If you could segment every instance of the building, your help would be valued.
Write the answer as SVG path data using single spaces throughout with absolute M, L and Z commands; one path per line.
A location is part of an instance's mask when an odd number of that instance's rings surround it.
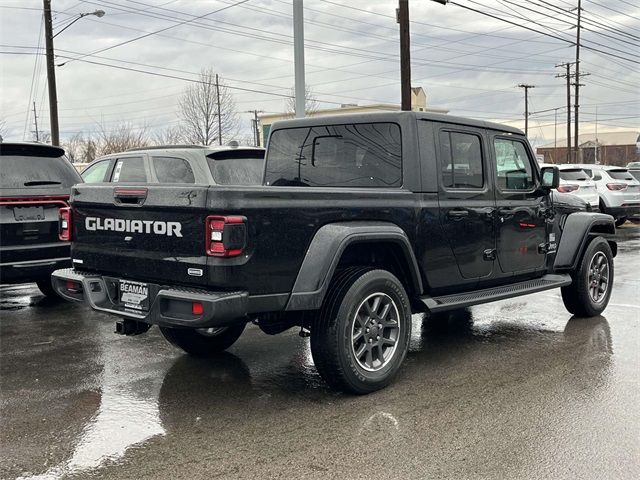
M 597 163 L 607 165 L 626 166 L 629 162 L 640 161 L 640 131 L 632 130 L 633 131 L 599 132 L 597 136 L 593 133 L 581 134 L 579 139 L 578 160 L 571 163 Z M 567 144 L 566 139 L 558 140 L 556 144 L 552 143 L 537 147 L 537 154 L 544 156 L 544 163 L 569 163 L 567 159 Z
M 396 104 L 381 104 L 360 105 L 354 104 L 344 104 L 339 107 L 319 110 L 312 112 L 307 112 L 306 116 L 325 116 L 345 114 L 352 114 L 372 112 L 396 111 L 400 110 L 400 106 Z M 271 126 L 276 121 L 291 119 L 295 116 L 293 112 L 284 112 L 273 114 L 265 114 L 258 117 L 260 133 L 260 145 L 264 146 L 265 141 L 268 137 Z M 448 110 L 443 108 L 427 107 L 427 98 L 426 93 L 422 87 L 413 87 L 411 96 L 412 104 L 412 110 L 416 111 L 438 113 L 448 113 Z

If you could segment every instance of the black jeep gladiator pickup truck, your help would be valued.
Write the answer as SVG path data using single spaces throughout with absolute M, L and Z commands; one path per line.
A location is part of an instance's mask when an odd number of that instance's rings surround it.
M 121 317 L 116 332 L 136 335 L 157 324 L 168 341 L 193 355 L 210 356 L 234 344 L 250 320 L 270 335 L 297 326 L 310 335 L 314 362 L 321 375 L 333 388 L 363 394 L 387 386 L 398 370 L 408 350 L 412 313 L 435 313 L 560 287 L 567 310 L 578 316 L 596 316 L 605 309 L 611 294 L 616 243 L 604 237 L 615 233 L 614 218 L 555 200 L 550 191 L 559 184 L 557 167 L 539 169 L 530 145 L 520 129 L 443 115 L 407 112 L 395 112 L 280 121 L 271 128 L 262 186 L 82 184 L 74 187 L 62 234 L 71 237 L 73 269 L 56 270 L 51 280 L 58 294 L 69 300 L 88 303 L 94 309 Z

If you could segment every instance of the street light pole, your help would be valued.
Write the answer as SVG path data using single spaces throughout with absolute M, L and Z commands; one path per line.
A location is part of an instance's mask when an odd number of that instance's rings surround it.
M 57 98 L 57 91 L 55 71 L 53 38 L 61 33 L 78 20 L 89 15 L 94 15 L 100 18 L 106 14 L 101 10 L 97 10 L 93 12 L 80 14 L 79 16 L 54 35 L 53 31 L 51 13 L 51 0 L 43 0 L 45 32 L 45 43 L 47 71 L 49 106 L 51 137 L 52 145 L 59 146 L 60 142 L 59 135 L 59 128 Z
M 410 53 L 410 30 L 409 9 L 408 0 L 399 0 L 399 4 L 397 12 L 397 21 L 400 26 L 400 63 L 401 85 L 401 111 L 411 111 L 411 76 Z
M 305 90 L 305 76 L 304 53 L 304 15 L 303 0 L 293 0 L 293 22 L 294 44 L 294 61 L 295 83 L 295 118 L 301 118 L 305 117 L 305 105 L 306 101 Z
M 59 146 L 59 131 L 57 101 L 57 94 L 54 59 L 53 34 L 51 14 L 51 0 L 43 0 L 44 12 L 45 34 L 46 59 L 48 86 L 50 124 L 52 145 Z

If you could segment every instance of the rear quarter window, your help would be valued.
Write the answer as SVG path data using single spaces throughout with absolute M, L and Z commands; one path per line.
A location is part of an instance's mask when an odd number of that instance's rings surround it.
M 219 185 L 258 185 L 262 184 L 264 168 L 264 150 L 231 150 L 214 152 L 207 155 L 207 160 L 214 182 Z
M 195 183 L 195 177 L 191 166 L 187 160 L 181 158 L 162 156 L 152 157 L 152 164 L 157 178 L 160 183 Z
M 276 186 L 383 187 L 398 187 L 402 185 L 402 156 L 400 127 L 394 123 L 365 123 L 282 129 L 271 133 L 266 169 L 265 184 Z

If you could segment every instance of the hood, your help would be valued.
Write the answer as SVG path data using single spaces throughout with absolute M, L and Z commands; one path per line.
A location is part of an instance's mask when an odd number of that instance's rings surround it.
M 552 190 L 552 199 L 555 209 L 560 213 L 568 213 L 590 211 L 591 209 L 590 204 L 578 196 L 559 192 Z

